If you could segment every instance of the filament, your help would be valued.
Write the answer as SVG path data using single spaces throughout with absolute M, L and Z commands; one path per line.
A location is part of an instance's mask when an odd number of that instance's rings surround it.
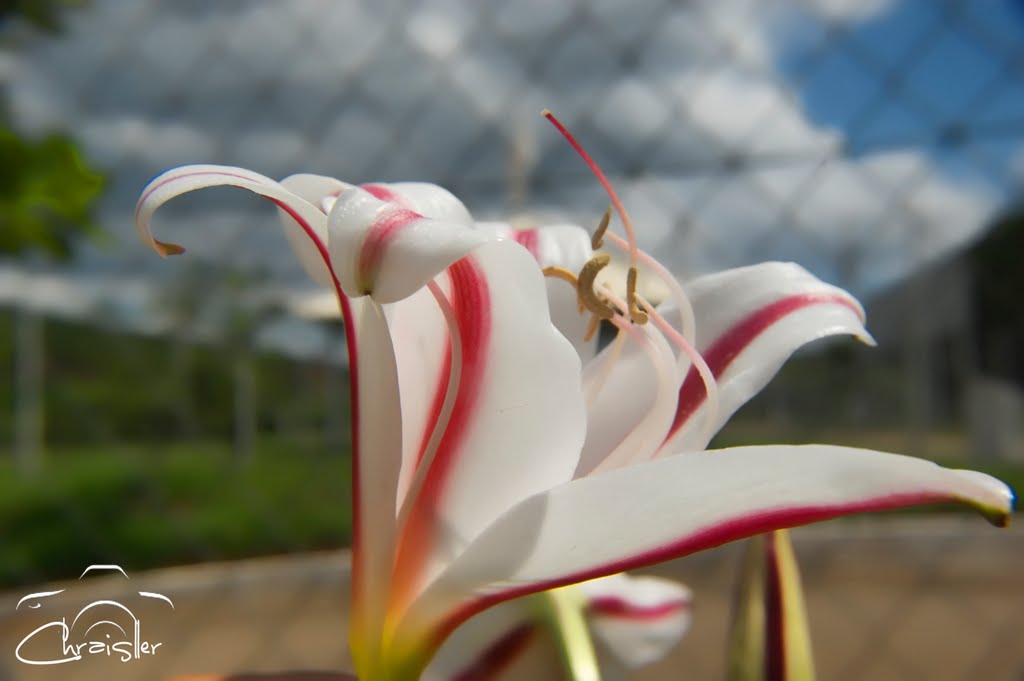
M 447 296 L 434 279 L 426 284 L 445 319 L 449 333 L 451 358 L 449 378 L 443 403 L 426 446 L 417 464 L 407 492 L 402 501 L 398 516 L 397 528 L 403 528 L 405 523 L 425 480 L 427 473 L 436 454 L 453 410 L 461 377 L 462 363 L 462 344 L 455 313 Z
M 698 350 L 681 334 L 668 323 L 645 299 L 640 298 L 639 302 L 664 335 L 679 347 L 688 358 L 701 377 L 705 387 L 707 409 L 702 426 L 702 433 L 706 438 L 709 442 L 713 434 L 712 430 L 716 422 L 720 405 L 720 399 L 717 382 L 712 371 Z M 681 379 L 686 379 L 684 374 Z
M 608 195 L 612 205 L 619 216 L 627 237 L 630 266 L 636 267 L 637 262 L 637 241 L 634 228 L 627 212 L 623 204 L 611 183 L 597 164 L 568 130 L 555 116 L 550 110 L 544 109 L 541 114 L 552 123 L 580 156 L 601 184 Z

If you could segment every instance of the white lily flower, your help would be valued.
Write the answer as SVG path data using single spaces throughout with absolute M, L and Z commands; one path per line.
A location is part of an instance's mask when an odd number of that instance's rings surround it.
M 353 395 L 353 585 L 350 640 L 357 676 L 364 681 L 418 679 L 449 635 L 473 615 L 510 599 L 636 568 L 760 533 L 855 512 L 950 500 L 967 503 L 997 522 L 1005 522 L 1013 504 L 1010 489 L 982 473 L 948 470 L 921 459 L 845 447 L 776 445 L 701 451 L 721 420 L 766 382 L 784 356 L 811 338 L 837 333 L 864 333 L 854 299 L 789 265 L 753 268 L 705 278 L 691 289 L 692 313 L 680 297 L 679 334 L 651 307 L 642 316 L 633 295 L 622 307 L 608 304 L 610 292 L 577 288 L 593 305 L 604 304 L 625 338 L 583 365 L 575 347 L 552 323 L 543 271 L 524 245 L 476 230 L 455 197 L 431 186 L 375 185 L 370 191 L 319 176 L 293 176 L 280 183 L 244 169 L 189 165 L 153 179 L 139 200 L 136 219 L 143 236 L 164 254 L 180 250 L 152 239 L 148 221 L 157 207 L 171 198 L 202 187 L 232 184 L 268 197 L 285 212 L 287 233 L 311 276 L 335 288 L 346 324 Z M 698 381 L 700 357 L 671 349 L 673 341 L 685 349 L 688 336 L 706 351 L 705 382 Z M 718 376 L 717 409 L 705 398 L 715 385 L 708 372 Z

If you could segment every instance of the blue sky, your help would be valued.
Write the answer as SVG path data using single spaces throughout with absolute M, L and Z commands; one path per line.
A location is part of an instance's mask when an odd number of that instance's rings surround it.
M 848 31 L 848 38 L 808 68 L 806 64 L 822 34 L 820 29 L 805 26 L 785 49 L 780 60 L 781 70 L 793 79 L 809 117 L 822 124 L 838 126 L 845 134 L 850 155 L 861 155 L 893 146 L 922 146 L 951 172 L 982 178 L 1009 192 L 1016 183 L 1008 171 L 1024 134 L 1024 69 L 1019 48 L 1024 39 L 1024 14 L 1018 1 L 996 0 L 977 2 L 933 2 L 929 0 L 907 0 L 891 4 L 885 11 Z M 965 143 L 973 148 L 974 162 L 968 161 L 958 148 L 947 151 L 941 142 L 952 126 L 960 126 L 969 136 Z

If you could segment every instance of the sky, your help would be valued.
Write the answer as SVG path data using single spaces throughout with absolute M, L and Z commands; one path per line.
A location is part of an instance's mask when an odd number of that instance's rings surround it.
M 100 289 L 137 291 L 136 283 L 166 282 L 187 274 L 187 264 L 154 258 L 134 236 L 130 220 L 135 199 L 147 180 L 169 167 L 189 163 L 237 164 L 273 177 L 312 171 L 354 181 L 418 179 L 447 185 L 481 218 L 567 219 L 593 225 L 607 203 L 596 182 L 538 112 L 548 106 L 566 122 L 612 178 L 640 228 L 640 242 L 683 277 L 768 259 L 796 260 L 821 276 L 865 295 L 971 239 L 1019 190 L 1024 161 L 1024 15 L 1007 0 L 729 0 L 682 3 L 657 0 L 522 1 L 388 0 L 177 0 L 93 0 L 87 9 L 70 13 L 63 36 L 36 36 L 7 25 L 0 74 L 19 127 L 32 134 L 59 127 L 71 132 L 112 181 L 99 215 L 113 237 L 105 246 L 86 246 L 74 266 L 46 276 L 128 282 Z M 157 233 L 186 245 L 193 256 L 231 268 L 259 268 L 268 286 L 300 292 L 311 285 L 286 250 L 270 207 L 238 191 L 213 190 L 178 200 L 157 217 Z M 525 178 L 525 201 L 510 190 L 510 175 Z M 66 294 L 54 301 L 86 307 Z

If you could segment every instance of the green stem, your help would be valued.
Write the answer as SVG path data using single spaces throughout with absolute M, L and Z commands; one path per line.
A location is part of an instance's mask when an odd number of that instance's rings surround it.
M 585 617 L 585 599 L 577 587 L 569 586 L 540 593 L 537 597 L 542 603 L 544 617 L 556 639 L 568 679 L 575 681 L 600 681 L 601 677 L 596 652 Z

